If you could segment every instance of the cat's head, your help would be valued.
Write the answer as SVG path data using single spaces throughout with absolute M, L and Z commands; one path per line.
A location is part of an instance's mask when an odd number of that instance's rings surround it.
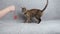
M 20 7 L 22 8 L 22 12 L 25 12 L 26 10 L 26 8 L 24 7 Z

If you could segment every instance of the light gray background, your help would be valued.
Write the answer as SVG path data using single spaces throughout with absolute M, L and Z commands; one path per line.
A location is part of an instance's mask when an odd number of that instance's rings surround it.
M 39 9 L 43 9 L 46 3 L 46 0 L 0 0 L 0 10 L 7 7 L 11 5 L 15 5 L 16 7 L 16 11 L 15 9 L 17 16 L 19 12 L 20 14 L 21 12 L 21 7 L 26 7 L 28 9 L 35 8 Z M 48 6 L 46 10 L 44 12 L 43 17 L 42 15 L 42 20 L 55 20 L 60 19 L 60 0 L 49 0 Z M 12 20 L 13 18 L 13 14 L 14 16 L 13 12 L 10 13 L 6 15 L 6 16 L 1 19 L 2 20 Z
M 47 9 L 44 11 L 44 15 L 42 16 L 42 20 L 40 24 L 36 24 L 36 23 L 19 23 L 24 21 L 22 21 L 22 17 L 24 16 L 21 14 L 21 8 L 19 8 L 25 6 L 27 9 L 31 9 L 31 8 L 43 9 L 46 3 L 46 0 L 0 0 L 0 10 L 2 10 L 3 8 L 5 8 L 11 5 L 15 5 L 16 6 L 16 10 L 15 11 L 17 15 L 20 15 L 21 18 L 18 19 L 18 20 L 15 20 L 13 19 L 13 16 L 14 15 L 13 12 L 9 13 L 1 19 L 0 19 L 0 34 L 60 34 L 60 0 L 49 0 L 48 6 Z M 20 13 L 20 14 L 19 14 Z M 21 16 L 22 16 L 22 17 Z M 48 21 L 47 21 L 48 20 Z

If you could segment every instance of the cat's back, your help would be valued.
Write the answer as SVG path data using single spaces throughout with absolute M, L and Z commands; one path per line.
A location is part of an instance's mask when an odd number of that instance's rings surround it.
M 40 11 L 40 9 L 30 9 L 30 11 Z
M 39 10 L 41 9 L 30 9 L 29 12 L 35 14 L 41 11 Z

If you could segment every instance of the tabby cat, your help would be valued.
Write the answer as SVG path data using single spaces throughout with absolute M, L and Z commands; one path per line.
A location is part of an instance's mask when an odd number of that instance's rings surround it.
M 47 8 L 48 2 L 48 0 L 47 1 L 47 2 L 44 8 L 45 9 L 39 10 L 41 9 L 32 9 L 28 10 L 24 7 L 22 7 L 22 11 L 26 18 L 25 23 L 31 23 L 32 16 L 33 18 L 34 16 L 38 24 L 41 22 L 41 18 L 43 11 Z

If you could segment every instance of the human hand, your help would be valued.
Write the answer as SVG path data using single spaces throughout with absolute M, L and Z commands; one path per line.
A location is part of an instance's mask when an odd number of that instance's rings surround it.
M 10 6 L 6 8 L 10 11 L 14 11 L 15 10 L 15 6 L 13 5 Z

